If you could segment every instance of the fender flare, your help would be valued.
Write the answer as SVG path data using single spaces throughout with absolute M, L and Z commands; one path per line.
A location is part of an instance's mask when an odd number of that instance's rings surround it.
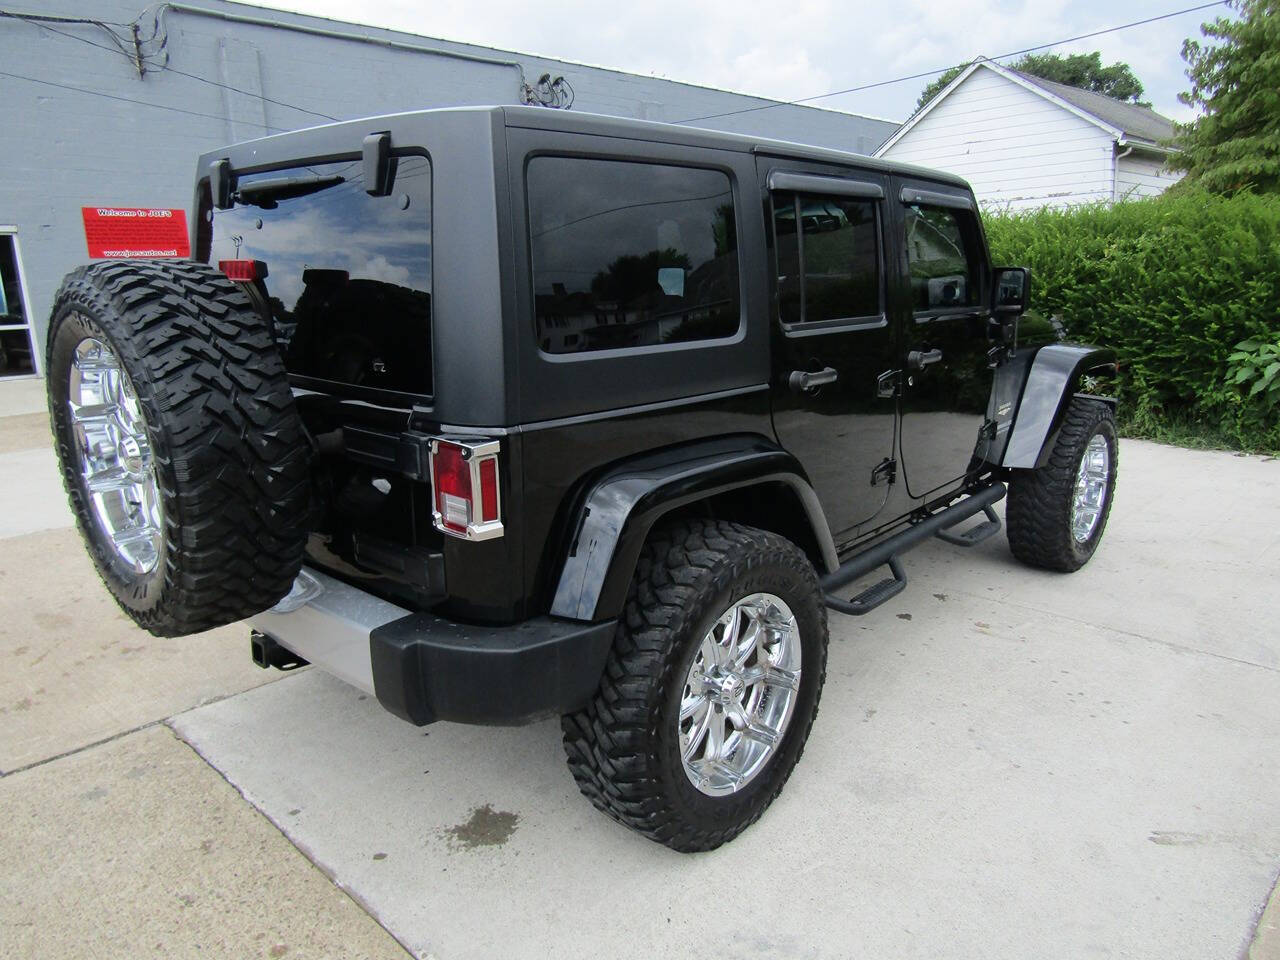
M 816 495 L 795 457 L 757 434 L 706 440 L 617 464 L 594 483 L 573 516 L 574 532 L 568 547 L 550 609 L 552 616 L 597 622 L 620 614 L 644 543 L 654 524 L 673 509 L 726 492 L 763 484 L 783 484 L 795 493 L 815 537 L 827 573 L 838 566 L 833 538 Z
M 1047 460 L 1068 405 L 1076 392 L 1076 385 L 1082 375 L 1091 371 L 1107 368 L 1114 372 L 1116 364 L 1114 351 L 1093 346 L 1070 344 L 1051 344 L 1038 349 L 1027 374 L 1000 466 L 1011 469 L 1033 469 L 1043 465 Z M 1113 404 L 1109 398 L 1097 398 Z

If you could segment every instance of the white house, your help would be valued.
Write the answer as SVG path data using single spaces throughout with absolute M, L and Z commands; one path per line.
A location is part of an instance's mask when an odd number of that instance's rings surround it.
M 1003 210 L 1114 201 L 1159 194 L 1182 176 L 1165 168 L 1171 149 L 1164 144 L 1175 132 L 1171 121 L 1150 109 L 1035 77 L 983 59 L 972 64 L 899 129 L 876 152 L 876 156 L 949 171 L 969 180 L 981 204 Z

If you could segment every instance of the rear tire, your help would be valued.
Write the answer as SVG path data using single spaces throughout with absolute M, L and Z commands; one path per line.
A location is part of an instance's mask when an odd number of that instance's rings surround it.
M 652 533 L 642 554 L 597 697 L 586 708 L 561 720 L 568 763 L 582 793 L 602 812 L 655 841 L 682 852 L 713 850 L 754 823 L 781 791 L 801 755 L 817 709 L 824 678 L 828 637 L 826 614 L 812 564 L 794 544 L 774 534 L 728 522 L 695 520 L 670 524 Z
M 301 566 L 309 516 L 309 448 L 268 323 L 237 285 L 205 265 L 191 262 L 113 261 L 80 268 L 66 277 L 57 295 L 50 324 L 46 373 L 50 413 L 64 484 L 81 533 L 103 581 L 127 615 L 156 636 L 180 636 L 235 622 L 269 607 L 288 592 Z
M 1103 535 L 1112 504 L 1118 469 L 1118 441 L 1110 404 L 1078 396 L 1071 401 L 1047 463 L 1037 469 L 1018 472 L 1010 481 L 1006 515 L 1009 545 L 1015 557 L 1030 566 L 1071 573 L 1086 564 L 1097 549 Z M 1100 491 L 1101 503 L 1095 502 Z

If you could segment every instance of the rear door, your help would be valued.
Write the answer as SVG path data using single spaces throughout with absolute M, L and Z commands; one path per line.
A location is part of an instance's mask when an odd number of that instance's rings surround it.
M 877 515 L 884 506 L 894 475 L 892 461 L 895 414 L 892 383 L 884 377 L 894 364 L 895 334 L 888 314 L 885 251 L 887 177 L 857 169 L 840 170 L 761 159 L 760 168 L 767 199 L 774 276 L 772 393 L 775 429 L 781 444 L 800 460 L 817 492 L 836 540 Z
M 990 272 L 985 242 L 971 194 L 959 188 L 895 177 L 893 186 L 897 255 L 907 294 L 896 299 L 903 329 L 900 457 L 908 491 L 917 500 L 931 500 L 959 484 L 980 463 L 993 436 L 986 420 L 994 365 L 1000 355 L 990 331 L 990 313 L 986 306 Z

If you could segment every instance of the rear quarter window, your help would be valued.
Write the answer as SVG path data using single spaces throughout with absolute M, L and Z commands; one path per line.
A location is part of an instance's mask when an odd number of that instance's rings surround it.
M 540 349 L 554 355 L 724 338 L 736 334 L 740 324 L 739 272 L 736 223 L 731 182 L 723 171 L 617 160 L 540 156 L 528 162 L 527 181 L 536 329 Z

